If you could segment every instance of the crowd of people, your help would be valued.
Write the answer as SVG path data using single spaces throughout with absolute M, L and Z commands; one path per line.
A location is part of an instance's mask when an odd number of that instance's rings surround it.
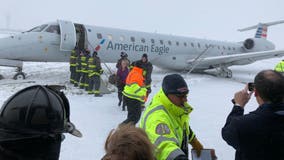
M 83 89 L 89 94 L 94 94 L 95 97 L 101 97 L 102 95 L 100 92 L 101 79 L 100 77 L 103 72 L 103 70 L 101 66 L 101 62 L 99 57 L 97 51 L 95 51 L 91 54 L 89 49 L 85 49 L 81 50 L 76 46 L 71 52 L 70 61 L 70 83 L 74 84 L 75 87 L 80 87 L 78 88 Z
M 193 109 L 187 101 L 189 89 L 185 79 L 179 74 L 169 74 L 164 77 L 160 89 L 153 97 L 151 101 L 142 114 L 143 107 L 151 91 L 151 79 L 152 65 L 148 60 L 148 54 L 143 54 L 140 60 L 130 63 L 124 51 L 117 63 L 116 81 L 118 90 L 118 104 L 124 111 L 127 107 L 128 114 L 126 120 L 119 124 L 117 128 L 112 130 L 106 138 L 105 147 L 105 154 L 101 160 L 189 160 L 189 143 L 199 157 L 204 147 L 195 134 L 189 123 L 189 116 Z M 34 85 L 21 90 L 14 94 L 4 103 L 0 111 L 0 159 L 11 160 L 59 160 L 61 143 L 64 139 L 63 133 L 69 133 L 78 137 L 83 137 L 81 133 L 70 120 L 70 106 L 67 98 L 61 90 L 62 86 L 50 86 Z M 221 133 L 224 140 L 236 150 L 235 160 L 284 160 L 284 81 L 283 70 L 278 70 L 283 66 L 283 61 L 272 70 L 262 70 L 254 77 L 254 82 L 234 94 L 232 110 L 229 114 Z M 98 83 L 102 70 L 96 50 L 90 57 L 88 50 L 80 51 L 75 48 L 70 59 L 71 83 L 84 89 L 89 93 L 98 96 Z M 244 115 L 244 109 L 253 94 L 258 104 L 257 110 Z M 212 155 L 211 159 L 217 159 L 216 155 Z M 135 126 L 139 121 L 139 127 Z

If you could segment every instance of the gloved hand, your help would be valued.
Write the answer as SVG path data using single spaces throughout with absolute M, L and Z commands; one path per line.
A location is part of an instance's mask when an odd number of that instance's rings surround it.
M 191 144 L 193 149 L 196 150 L 198 158 L 200 156 L 201 152 L 202 148 L 203 150 L 203 145 L 199 142 L 197 138 L 196 137 L 189 143 Z

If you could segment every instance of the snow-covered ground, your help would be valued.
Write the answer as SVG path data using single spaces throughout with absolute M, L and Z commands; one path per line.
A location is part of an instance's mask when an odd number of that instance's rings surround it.
M 17 91 L 28 86 L 36 84 L 55 84 L 66 85 L 67 89 L 64 91 L 69 99 L 71 106 L 71 120 L 83 134 L 83 138 L 77 138 L 67 134 L 62 146 L 60 160 L 96 160 L 101 158 L 104 153 L 103 147 L 106 138 L 110 130 L 115 127 L 126 118 L 127 112 L 123 111 L 117 106 L 118 101 L 116 92 L 99 97 L 95 97 L 82 92 L 68 83 L 69 71 L 68 63 L 24 63 L 24 67 L 23 71 L 27 73 L 27 80 L 12 80 L 14 72 L 14 68 L 0 67 L 0 74 L 4 75 L 8 79 L 0 80 L 0 106 L 10 96 Z M 183 74 L 189 86 L 190 91 L 188 98 L 189 103 L 195 108 L 191 115 L 191 119 L 190 123 L 198 138 L 206 148 L 214 148 L 219 160 L 230 160 L 234 159 L 234 150 L 224 142 L 221 136 L 221 129 L 223 126 L 226 118 L 232 107 L 231 100 L 235 92 L 241 89 L 245 86 L 242 82 L 248 82 L 252 81 L 256 73 L 264 69 L 273 69 L 275 64 L 279 62 L 281 58 L 260 61 L 246 66 L 237 66 L 231 67 L 233 74 L 233 79 L 218 78 L 214 76 L 202 74 Z M 149 99 L 149 102 L 153 95 L 160 89 L 162 80 L 165 74 L 170 72 L 154 68 L 152 79 L 152 92 Z M 245 110 L 246 113 L 255 109 L 257 104 L 253 96 Z M 110 66 L 114 68 L 112 63 Z

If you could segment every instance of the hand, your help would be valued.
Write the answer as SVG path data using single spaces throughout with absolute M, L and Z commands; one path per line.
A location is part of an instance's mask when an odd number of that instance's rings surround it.
M 191 144 L 193 149 L 196 150 L 198 158 L 201 154 L 201 150 L 203 149 L 203 145 L 198 141 L 196 137 L 189 143 Z
M 248 92 L 247 87 L 246 88 L 242 90 L 235 93 L 234 98 L 235 103 L 240 105 L 240 107 L 244 108 L 245 104 L 246 105 L 250 98 L 252 94 L 252 92 Z

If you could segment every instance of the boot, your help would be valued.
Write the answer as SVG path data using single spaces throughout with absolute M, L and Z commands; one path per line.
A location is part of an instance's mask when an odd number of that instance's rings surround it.
M 102 95 L 97 93 L 96 92 L 95 97 L 102 97 Z

